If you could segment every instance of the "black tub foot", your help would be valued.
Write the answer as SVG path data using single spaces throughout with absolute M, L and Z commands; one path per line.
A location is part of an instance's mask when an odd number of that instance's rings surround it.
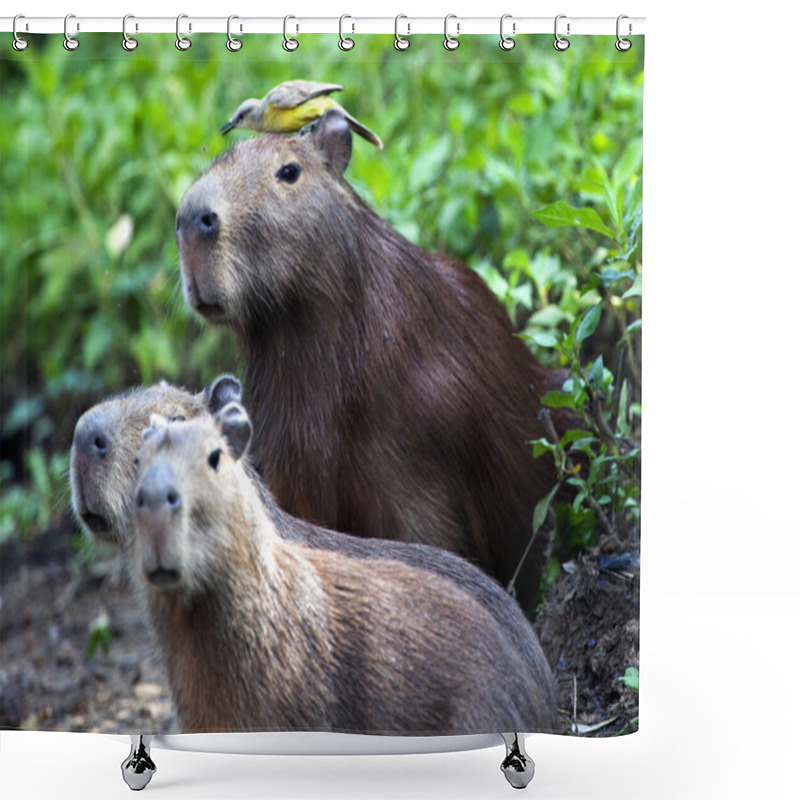
M 524 740 L 518 733 L 503 733 L 502 736 L 506 745 L 506 756 L 501 765 L 501 769 L 510 785 L 515 788 L 522 789 L 528 785 L 534 776 L 535 766 L 533 761 L 526 753 L 524 747 Z
M 149 783 L 157 768 L 150 756 L 150 745 L 153 735 L 131 735 L 131 752 L 121 766 L 123 778 L 126 783 L 132 790 L 137 791 L 144 789 Z

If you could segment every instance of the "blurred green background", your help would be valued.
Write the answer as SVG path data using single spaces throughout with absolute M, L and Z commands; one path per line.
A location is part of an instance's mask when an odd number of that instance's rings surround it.
M 643 40 L 635 37 L 631 52 L 618 53 L 611 37 L 575 37 L 567 53 L 555 52 L 550 36 L 520 38 L 513 52 L 500 51 L 496 36 L 465 37 L 458 51 L 445 52 L 440 37 L 413 37 L 410 50 L 397 53 L 391 36 L 360 36 L 353 51 L 340 52 L 336 36 L 302 36 L 299 51 L 284 53 L 280 37 L 245 37 L 242 52 L 230 54 L 219 35 L 195 35 L 189 52 L 177 52 L 172 35 L 142 35 L 137 51 L 124 52 L 118 35 L 87 34 L 76 52 L 65 52 L 60 37 L 35 37 L 24 54 L 4 47 L 0 59 L 0 312 L 2 435 L 0 540 L 62 524 L 69 507 L 66 470 L 73 427 L 80 413 L 103 396 L 163 378 L 196 390 L 222 371 L 237 371 L 236 355 L 227 333 L 196 321 L 182 302 L 173 220 L 183 192 L 216 155 L 251 133 L 235 132 L 224 139 L 218 131 L 242 99 L 261 96 L 282 80 L 304 78 L 345 84 L 337 100 L 384 139 L 383 153 L 357 138 L 347 178 L 374 209 L 422 248 L 446 252 L 482 273 L 544 362 L 557 363 L 552 336 L 567 330 L 580 313 L 606 294 L 593 276 L 615 258 L 627 267 L 640 263 Z M 625 312 L 625 325 L 641 308 L 615 296 L 608 305 L 610 321 L 599 326 L 593 347 L 612 349 L 620 334 L 612 316 Z M 562 204 L 597 212 L 571 221 Z

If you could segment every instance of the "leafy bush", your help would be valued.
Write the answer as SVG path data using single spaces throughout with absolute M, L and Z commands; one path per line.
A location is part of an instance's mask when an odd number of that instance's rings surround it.
M 623 384 L 607 376 L 624 321 L 627 330 L 637 311 L 626 294 L 638 269 L 638 230 L 634 217 L 641 169 L 642 45 L 620 54 L 609 37 L 580 39 L 565 53 L 555 53 L 551 37 L 525 37 L 512 52 L 501 52 L 495 36 L 466 38 L 458 52 L 445 52 L 438 37 L 415 37 L 410 53 L 396 52 L 390 36 L 359 36 L 355 50 L 342 54 L 334 36 L 305 36 L 297 53 L 284 53 L 278 37 L 246 37 L 242 52 L 230 54 L 221 36 L 196 35 L 189 53 L 177 52 L 172 35 L 148 35 L 132 54 L 121 50 L 118 36 L 90 34 L 77 52 L 65 52 L 58 37 L 32 37 L 24 54 L 5 47 L 0 54 L 0 234 L 2 249 L 0 309 L 4 527 L 22 508 L 33 530 L 46 525 L 41 509 L 52 510 L 51 492 L 64 494 L 63 467 L 76 416 L 92 401 L 132 385 L 164 378 L 195 388 L 238 364 L 228 334 L 195 321 L 182 303 L 173 228 L 178 202 L 193 179 L 241 133 L 222 138 L 217 130 L 243 98 L 261 95 L 280 81 L 301 77 L 344 83 L 341 103 L 382 137 L 387 147 L 382 153 L 357 140 L 347 178 L 373 207 L 420 247 L 449 253 L 473 266 L 490 284 L 543 362 L 568 364 L 573 372 L 573 402 L 594 420 L 596 396 L 611 393 L 614 409 L 622 408 Z M 609 442 L 587 424 L 594 441 L 579 444 L 602 460 L 602 475 L 563 478 L 586 481 L 585 494 L 609 510 L 607 476 L 628 469 Z M 628 374 L 624 413 L 614 410 L 615 436 L 636 423 L 637 386 Z M 600 301 L 603 311 L 592 338 L 577 341 L 577 327 Z M 580 209 L 581 224 L 561 229 L 568 207 Z M 626 332 L 630 363 L 636 359 L 635 328 Z M 42 483 L 38 451 L 43 453 L 51 484 Z M 62 489 L 51 486 L 56 472 Z

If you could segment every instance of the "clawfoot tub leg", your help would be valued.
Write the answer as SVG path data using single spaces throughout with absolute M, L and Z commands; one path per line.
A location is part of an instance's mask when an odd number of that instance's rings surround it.
M 121 766 L 123 778 L 127 785 L 133 790 L 138 791 L 144 789 L 149 783 L 157 768 L 150 756 L 150 743 L 154 737 L 150 735 L 131 735 L 131 752 Z
M 501 769 L 510 785 L 515 788 L 522 789 L 526 787 L 534 776 L 535 766 L 533 761 L 524 750 L 524 738 L 518 733 L 503 733 L 502 736 L 506 746 L 506 756 L 501 765 Z

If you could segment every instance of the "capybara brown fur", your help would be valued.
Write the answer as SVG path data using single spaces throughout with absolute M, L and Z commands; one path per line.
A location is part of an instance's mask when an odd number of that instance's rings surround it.
M 408 241 L 365 204 L 342 177 L 351 154 L 351 132 L 336 110 L 328 112 L 308 134 L 293 137 L 266 135 L 242 142 L 215 161 L 184 195 L 176 222 L 184 296 L 189 305 L 209 322 L 227 325 L 234 333 L 244 362 L 245 396 L 255 424 L 255 457 L 279 503 L 293 515 L 356 535 L 430 543 L 468 557 L 504 583 L 512 577 L 531 537 L 533 508 L 556 484 L 552 459 L 533 459 L 529 441 L 544 436 L 539 397 L 562 384 L 565 374 L 542 368 L 515 332 L 504 309 L 477 273 L 451 258 L 427 253 Z M 545 540 L 536 538 L 516 584 L 521 604 L 528 608 L 537 595 Z M 561 411 L 553 413 L 559 429 Z
M 129 528 L 132 498 L 139 474 L 136 462 L 143 435 L 153 414 L 176 420 L 194 418 L 207 412 L 216 415 L 227 403 L 241 401 L 241 387 L 237 379 L 223 374 L 205 391 L 194 393 L 162 383 L 150 387 L 134 389 L 95 405 L 81 417 L 76 427 L 71 456 L 71 476 L 73 507 L 79 520 L 93 535 L 113 541 L 123 549 L 129 546 L 131 535 Z M 325 529 L 291 516 L 280 508 L 250 465 L 243 461 L 278 535 L 288 541 L 314 548 L 337 551 L 354 558 L 400 562 L 432 572 L 454 583 L 491 612 L 497 624 L 511 635 L 515 633 L 516 617 L 508 617 L 506 591 L 494 580 L 488 580 L 478 567 L 438 547 L 397 541 L 358 537 Z M 536 653 L 529 652 L 526 659 L 533 662 Z M 528 639 L 522 638 L 520 645 L 523 649 Z
M 252 431 L 243 407 L 232 402 L 215 418 L 210 415 L 179 423 L 155 417 L 140 451 L 141 476 L 136 488 L 132 524 L 132 571 L 139 584 L 165 665 L 179 723 L 184 731 L 322 730 L 382 734 L 457 734 L 557 729 L 557 713 L 553 678 L 535 635 L 518 605 L 506 594 L 507 613 L 517 623 L 514 637 L 499 628 L 485 608 L 453 583 L 426 571 L 393 561 L 355 559 L 339 552 L 303 547 L 280 538 L 241 459 Z

